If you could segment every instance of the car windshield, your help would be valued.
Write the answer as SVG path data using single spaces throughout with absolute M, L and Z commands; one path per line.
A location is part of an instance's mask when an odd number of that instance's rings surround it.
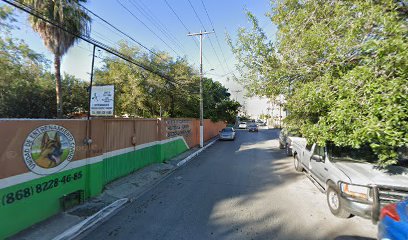
M 232 132 L 233 131 L 232 128 L 226 128 L 222 129 L 222 132 Z
M 349 147 L 340 147 L 329 145 L 328 148 L 328 152 L 329 156 L 332 161 L 355 161 L 362 162 L 377 163 L 378 159 L 378 156 L 374 154 L 371 148 L 367 145 L 364 146 L 358 149 Z M 408 167 L 408 148 L 399 148 L 398 151 L 397 163 L 394 165 L 399 166 Z
M 246 122 L 242 122 L 239 124 L 246 124 Z
M 254 124 L 250 124 L 252 125 L 249 125 L 249 127 L 256 127 L 258 125 Z
M 355 161 L 366 162 L 375 163 L 378 161 L 378 157 L 373 153 L 372 149 L 368 146 L 367 145 L 357 149 L 356 148 L 348 147 L 340 147 L 332 145 L 328 145 L 328 153 L 331 160 L 336 161 Z

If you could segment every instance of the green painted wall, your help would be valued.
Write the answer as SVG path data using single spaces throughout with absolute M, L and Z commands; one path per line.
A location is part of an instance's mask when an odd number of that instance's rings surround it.
M 169 159 L 189 149 L 181 138 L 177 140 L 163 144 L 159 144 L 123 154 L 107 158 L 100 162 L 64 171 L 9 187 L 0 190 L 0 239 L 11 236 L 32 225 L 48 218 L 62 211 L 60 200 L 61 196 L 80 190 L 84 190 L 85 199 L 99 195 L 103 190 L 104 185 L 112 181 L 153 163 L 158 163 Z
M 59 199 L 65 194 L 86 189 L 86 179 L 87 171 L 85 166 L 51 175 L 9 187 L 0 190 L 0 195 L 2 198 L 0 209 L 0 239 L 10 236 L 27 227 L 35 223 L 46 219 L 62 210 Z M 74 173 L 77 176 L 74 181 Z M 82 173 L 79 178 L 78 173 Z
M 149 164 L 153 163 L 160 162 L 160 145 L 156 145 L 144 148 L 139 150 L 116 156 L 107 158 L 104 161 L 104 183 L 106 184 L 114 180 L 127 175 Z M 136 158 L 139 161 L 135 161 Z
M 159 147 L 161 148 L 160 151 L 161 155 L 160 162 L 162 162 L 172 158 L 183 152 L 187 150 L 187 147 L 185 143 L 182 139 L 178 139 L 178 140 L 170 142 L 166 144 L 163 144 Z

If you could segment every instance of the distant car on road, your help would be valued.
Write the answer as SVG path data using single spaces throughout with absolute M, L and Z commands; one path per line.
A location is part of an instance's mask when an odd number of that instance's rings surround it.
M 261 121 L 263 120 L 258 120 L 255 122 L 259 125 L 257 126 L 266 126 L 266 122 Z
M 235 140 L 235 136 L 236 134 L 234 128 L 230 127 L 225 127 L 227 128 L 222 129 L 219 134 L 219 139 L 222 140 Z
M 405 200 L 399 203 L 389 204 L 382 208 L 380 215 L 380 221 L 378 225 L 378 239 L 408 240 L 408 199 Z
M 251 132 L 258 132 L 258 125 L 253 123 L 248 126 L 248 131 Z
M 245 122 L 240 122 L 239 127 L 238 125 L 239 129 L 246 129 L 247 127 L 247 123 Z

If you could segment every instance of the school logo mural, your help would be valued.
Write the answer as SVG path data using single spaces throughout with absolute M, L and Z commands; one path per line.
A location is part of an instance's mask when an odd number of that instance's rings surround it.
M 74 157 L 75 149 L 75 140 L 72 134 L 64 127 L 57 125 L 45 125 L 37 128 L 28 135 L 23 146 L 23 156 L 26 166 L 33 172 L 42 175 L 48 175 L 59 171 L 66 167 Z

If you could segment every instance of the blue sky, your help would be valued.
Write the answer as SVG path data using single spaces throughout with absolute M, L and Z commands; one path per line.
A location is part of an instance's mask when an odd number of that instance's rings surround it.
M 88 0 L 85 6 L 137 40 L 148 48 L 166 51 L 174 57 L 180 56 L 187 57 L 190 63 L 198 69 L 199 59 L 199 50 L 191 37 L 187 36 L 188 32 L 166 4 L 165 0 Z M 249 24 L 245 15 L 245 10 L 251 11 L 258 17 L 260 24 L 271 38 L 275 37 L 276 28 L 264 14 L 270 10 L 270 2 L 266 0 L 226 0 L 222 1 L 210 0 L 203 0 L 216 32 L 220 46 L 218 44 L 216 36 L 212 34 L 205 38 L 203 47 L 205 56 L 203 68 L 207 76 L 219 81 L 231 90 L 234 99 L 236 98 L 242 103 L 246 102 L 249 113 L 256 114 L 266 111 L 266 100 L 248 99 L 243 99 L 243 92 L 236 94 L 232 91 L 243 89 L 236 82 L 226 80 L 232 75 L 228 74 L 235 69 L 235 59 L 225 40 L 226 32 L 235 38 L 238 27 L 248 27 Z M 211 24 L 206 14 L 201 0 L 166 0 L 190 31 L 196 32 L 203 30 L 202 23 L 206 30 L 212 30 Z M 84 42 L 79 42 L 76 46 L 71 48 L 68 53 L 63 57 L 62 70 L 88 82 L 91 63 L 92 46 Z M 44 46 L 38 34 L 32 31 L 28 23 L 26 14 L 20 12 L 17 24 L 20 29 L 13 32 L 13 37 L 22 38 L 36 51 L 44 54 L 52 61 L 52 56 Z M 91 36 L 96 39 L 110 46 L 114 47 L 117 42 L 125 37 L 99 20 L 94 18 L 92 25 Z M 147 25 L 147 28 L 118 3 L 122 4 Z M 193 10 L 190 1 L 201 20 L 202 25 Z M 100 52 L 101 57 L 108 56 L 108 53 Z M 96 68 L 102 65 L 96 60 Z M 155 25 L 160 25 L 162 30 L 157 29 Z M 154 17 L 154 23 L 148 20 Z M 162 32 L 165 28 L 166 35 Z M 145 16 L 147 11 L 149 17 Z M 211 47 L 210 38 L 212 43 Z

